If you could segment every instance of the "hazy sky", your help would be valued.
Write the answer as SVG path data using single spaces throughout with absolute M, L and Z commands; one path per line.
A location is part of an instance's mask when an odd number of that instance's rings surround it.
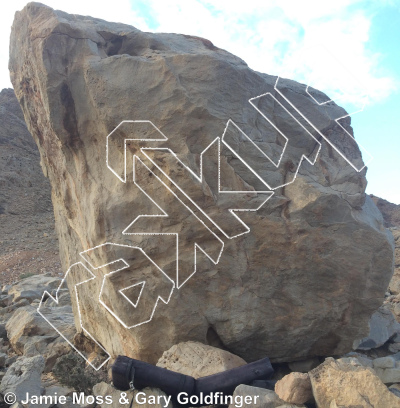
M 130 24 L 144 31 L 185 33 L 204 37 L 210 40 L 217 46 L 233 53 L 245 60 L 251 68 L 266 73 L 290 78 L 313 85 L 326 93 L 350 112 L 357 110 L 366 103 L 363 112 L 353 115 L 352 121 L 356 139 L 375 158 L 368 166 L 367 178 L 369 182 L 367 191 L 400 205 L 400 0 L 255 0 L 243 2 L 228 0 L 147 0 L 115 0 L 111 2 L 49 0 L 44 3 L 56 9 Z M 11 86 L 8 75 L 8 40 L 14 12 L 24 7 L 27 2 L 19 0 L 0 5 L 0 89 Z

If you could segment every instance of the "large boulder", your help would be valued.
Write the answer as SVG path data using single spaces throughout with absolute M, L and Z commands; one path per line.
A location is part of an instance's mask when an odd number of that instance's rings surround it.
M 280 79 L 275 92 L 277 77 L 255 72 L 237 57 L 213 45 L 210 41 L 189 35 L 144 33 L 130 26 L 56 11 L 39 3 L 31 3 L 16 14 L 11 36 L 10 65 L 11 79 L 28 126 L 40 150 L 42 167 L 52 186 L 52 196 L 64 270 L 81 259 L 80 252 L 96 247 L 84 255 L 90 270 L 76 264 L 66 277 L 71 291 L 79 283 L 72 298 L 77 329 L 84 328 L 114 356 L 120 354 L 154 362 L 175 343 L 192 340 L 227 349 L 249 361 L 268 355 L 275 361 L 291 361 L 350 351 L 353 340 L 367 335 L 369 317 L 379 307 L 393 271 L 393 242 L 372 199 L 365 195 L 366 177 L 361 154 L 353 138 L 349 120 L 334 121 L 347 113 L 333 102 L 316 104 L 329 99 L 325 94 L 290 80 Z M 256 212 L 239 213 L 251 232 L 228 209 L 258 208 L 268 195 L 254 192 L 269 190 L 266 186 L 277 187 L 272 198 Z M 152 314 L 156 295 L 163 299 Z M 182 163 L 198 174 L 203 170 L 201 182 Z M 217 137 L 224 137 L 219 155 Z M 301 110 L 312 126 L 291 106 Z M 200 166 L 200 154 L 204 152 L 204 166 Z M 249 99 L 269 92 L 252 103 Z M 165 150 L 140 150 L 152 146 Z M 129 264 L 121 273 L 111 273 Z M 166 148 L 177 154 L 179 161 Z

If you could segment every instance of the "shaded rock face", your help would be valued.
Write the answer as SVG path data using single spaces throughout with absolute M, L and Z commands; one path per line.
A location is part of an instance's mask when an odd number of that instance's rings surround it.
M 292 181 L 302 153 L 316 165 L 303 161 L 295 182 L 274 191 L 274 196 L 256 212 L 240 215 L 251 231 L 233 239 L 226 238 L 243 232 L 243 226 L 229 213 L 228 208 L 254 208 L 253 193 L 241 196 L 218 194 L 218 152 L 214 143 L 204 157 L 204 176 L 201 183 L 165 150 L 143 152 L 139 147 L 169 148 L 198 175 L 200 168 L 200 154 L 217 137 L 221 137 L 230 118 L 257 143 L 259 148 L 279 159 L 285 141 L 247 100 L 268 92 L 282 99 L 273 88 L 277 78 L 253 71 L 243 61 L 203 39 L 183 35 L 143 33 L 132 27 L 56 11 L 32 2 L 16 15 L 11 37 L 10 69 L 11 79 L 28 126 L 38 146 L 45 174 L 49 176 L 64 269 L 81 259 L 78 253 L 110 241 L 124 246 L 102 246 L 85 255 L 96 278 L 77 287 L 83 326 L 113 355 L 121 354 L 154 362 L 173 344 L 192 340 L 226 348 L 248 361 L 269 355 L 273 361 L 291 361 L 319 355 L 340 354 L 350 350 L 354 339 L 367 334 L 369 317 L 381 303 L 393 270 L 393 242 L 383 226 L 382 216 L 365 192 L 365 169 L 358 173 L 314 130 L 310 130 L 323 146 L 318 152 L 318 141 L 301 130 L 275 102 L 267 98 L 258 100 L 257 108 L 291 139 L 278 170 L 232 123 L 225 133 L 231 147 L 221 144 L 221 190 L 240 191 L 267 190 L 260 178 L 273 187 Z M 315 126 L 361 168 L 361 153 L 343 129 L 352 132 L 348 122 L 339 127 L 334 119 L 345 114 L 334 102 L 319 106 L 306 92 L 306 86 L 287 80 L 280 80 L 280 91 L 296 105 L 302 107 Z M 124 120 L 151 120 L 168 140 L 152 142 L 147 139 L 166 139 L 153 127 L 143 123 L 123 124 L 110 137 L 109 163 L 115 174 L 106 167 L 106 137 Z M 148 283 L 136 309 L 117 291 L 130 286 L 132 303 L 139 298 L 134 286 L 145 279 Z M 67 277 L 69 289 L 92 276 L 84 267 L 71 270 Z M 154 295 L 171 296 L 168 305 L 160 301 L 151 321 L 140 325 L 154 303 Z M 123 257 L 129 266 L 121 273 L 105 276 L 113 271 L 111 267 L 101 267 Z M 149 236 L 142 233 L 179 234 L 179 278 L 176 273 L 176 238 L 171 235 Z M 146 142 L 128 141 L 127 172 L 124 184 L 124 139 L 146 139 Z M 136 216 L 161 214 L 160 206 L 165 212 L 163 217 L 142 217 L 126 231 Z M 220 233 L 210 219 L 229 229 L 227 236 Z M 140 247 L 165 273 L 160 272 L 135 246 Z M 72 295 L 76 324 L 80 328 L 76 299 Z M 141 158 L 135 161 L 135 184 L 132 180 L 132 154 Z M 198 244 L 196 272 L 194 276 L 194 243 Z M 170 180 L 175 182 L 193 201 L 186 199 Z M 313 89 L 317 101 L 327 97 Z M 100 305 L 98 300 L 104 278 L 105 282 Z M 239 156 L 255 171 L 250 172 Z M 125 235 L 123 231 L 143 235 Z

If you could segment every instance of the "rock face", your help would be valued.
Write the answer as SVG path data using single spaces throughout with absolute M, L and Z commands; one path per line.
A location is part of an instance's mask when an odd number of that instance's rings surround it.
M 68 287 L 86 281 L 77 288 L 83 327 L 113 355 L 121 354 L 154 362 L 175 343 L 193 340 L 225 348 L 249 361 L 268 355 L 275 361 L 287 361 L 350 351 L 353 340 L 367 335 L 369 317 L 379 307 L 393 271 L 393 241 L 383 226 L 382 216 L 365 191 L 365 169 L 358 172 L 321 137 L 321 133 L 358 168 L 362 167 L 361 155 L 352 138 L 344 131 L 353 132 L 348 121 L 339 126 L 334 119 L 344 115 L 344 110 L 332 102 L 318 106 L 302 84 L 280 79 L 277 93 L 274 88 L 277 78 L 251 70 L 242 60 L 203 39 L 184 35 L 143 33 L 133 27 L 60 12 L 34 2 L 16 14 L 11 37 L 10 67 L 11 79 L 28 126 L 38 146 L 43 170 L 52 185 L 52 196 L 64 270 L 81 259 L 80 252 L 99 246 L 85 255 L 93 275 L 80 266 L 67 275 Z M 166 150 L 143 150 L 139 147 L 169 148 L 198 175 L 200 168 L 200 154 L 218 137 L 222 136 L 229 119 L 249 135 L 249 139 L 230 121 L 219 155 L 216 142 L 205 152 L 201 183 Z M 310 160 L 304 160 L 293 183 L 274 190 L 274 196 L 256 212 L 240 213 L 250 232 L 227 210 L 234 208 L 257 208 L 268 196 L 253 191 L 269 190 L 261 180 L 274 187 L 292 182 L 303 154 Z M 281 107 L 286 98 L 302 110 L 316 128 L 301 126 Z M 100 267 L 122 258 L 129 261 L 123 273 L 111 274 L 112 266 Z M 154 304 L 156 294 L 170 303 L 159 302 L 151 321 L 141 325 Z M 76 298 L 72 295 L 76 326 L 81 330 Z M 176 234 L 179 235 L 179 268 L 176 272 Z M 257 109 L 288 137 L 286 151 L 284 138 Z M 218 178 L 221 190 L 249 192 L 244 194 L 223 194 L 219 192 Z M 266 158 L 262 151 L 279 161 L 278 169 Z M 314 99 L 328 99 L 324 94 L 311 89 Z M 254 102 L 256 109 L 248 102 L 250 98 L 270 92 Z M 132 155 L 137 154 L 134 183 L 132 169 Z M 148 122 L 126 122 L 116 129 L 122 121 L 152 121 L 162 134 Z M 146 285 L 142 296 L 137 290 L 145 278 Z M 123 150 L 127 139 L 127 155 L 125 172 Z M 119 290 L 130 287 L 131 292 L 124 297 Z M 195 275 L 194 253 L 199 248 Z M 109 241 L 120 245 L 101 245 Z M 132 306 L 140 298 L 138 309 Z M 292 108 L 293 115 L 302 120 Z M 152 259 L 163 273 L 147 257 Z

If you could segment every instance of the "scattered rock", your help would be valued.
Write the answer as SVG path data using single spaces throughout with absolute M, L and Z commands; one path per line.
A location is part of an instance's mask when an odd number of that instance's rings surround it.
M 113 402 L 112 404 L 102 403 L 98 404 L 99 407 L 104 408 L 120 408 L 122 404 L 119 402 L 121 398 L 121 391 L 117 390 L 111 385 L 104 382 L 96 384 L 93 388 L 93 395 L 100 397 L 111 396 Z M 153 395 L 155 398 L 162 397 L 166 396 L 166 394 L 160 390 L 156 388 L 143 388 L 140 392 L 145 394 L 140 396 L 140 398 L 148 398 Z M 166 406 L 165 404 L 161 403 L 142 403 L 139 407 L 148 408 L 173 408 L 171 403 Z M 125 398 L 130 401 L 132 400 L 133 396 L 137 397 L 138 390 L 133 391 L 126 391 Z
M 4 307 L 8 306 L 12 303 L 13 297 L 13 296 L 6 294 L 0 296 L 0 307 Z
M 223 350 L 197 342 L 190 341 L 175 345 L 163 353 L 162 357 L 158 361 L 157 366 L 161 367 L 197 378 L 214 374 L 247 364 L 242 358 L 241 358 L 227 351 Z
M 334 400 L 337 407 L 345 406 L 346 407 L 353 406 L 381 408 L 396 407 L 400 407 L 400 400 L 392 393 L 387 388 L 375 374 L 373 370 L 359 365 L 354 365 L 338 360 L 336 361 L 332 358 L 327 358 L 323 364 L 313 370 L 309 373 L 311 380 L 313 393 L 316 403 L 319 408 L 331 408 Z
M 375 368 L 376 375 L 378 376 L 383 383 L 388 384 L 399 383 L 400 381 L 400 365 L 399 367 L 382 369 L 383 368 Z
M 394 368 L 396 363 L 393 357 L 389 356 L 385 357 L 378 358 L 373 360 L 373 366 L 375 369 L 378 368 L 383 369 L 390 368 Z
M 44 359 L 42 355 L 29 358 L 25 357 L 20 357 L 7 371 L 1 382 L 0 391 L 3 395 L 8 392 L 13 392 L 16 396 L 18 401 L 24 400 L 27 393 L 38 396 L 41 395 L 41 377 L 44 367 Z
M 373 368 L 373 359 L 366 356 L 362 354 L 355 352 L 351 352 L 347 354 L 346 354 L 344 358 L 340 359 L 343 360 L 344 360 L 348 357 L 355 358 L 358 362 L 360 364 L 365 367 L 368 367 Z
M 400 324 L 396 320 L 391 311 L 381 306 L 371 317 L 369 324 L 370 330 L 368 336 L 360 340 L 356 340 L 353 345 L 353 349 L 364 350 L 368 350 L 372 349 L 377 348 L 383 345 L 400 330 Z
M 394 384 L 389 387 L 389 391 L 390 391 L 398 397 L 400 398 L 400 384 Z
M 61 342 L 65 341 L 43 317 L 38 314 L 36 308 L 29 306 L 17 309 L 8 321 L 6 326 L 8 337 L 13 348 L 18 354 L 27 354 L 31 356 L 38 354 L 46 354 L 52 350 L 48 348 L 48 344 L 56 341 Z M 76 332 L 72 310 L 71 306 L 62 306 L 60 307 L 45 307 L 40 310 L 50 321 L 57 322 L 57 327 L 66 337 L 71 339 Z
M 311 383 L 308 373 L 292 372 L 277 382 L 275 386 L 275 391 L 279 398 L 287 402 L 300 405 L 311 401 L 313 398 Z
M 5 325 L 6 324 L 0 323 L 0 339 L 7 340 L 7 333 Z
M 253 387 L 246 385 L 239 385 L 235 390 L 233 396 L 233 402 L 235 402 L 235 397 L 242 398 L 243 402 L 242 408 L 275 408 L 283 406 L 287 406 L 285 402 L 279 398 L 277 394 L 273 391 L 265 389 Z M 235 403 L 229 405 L 229 408 L 235 408 Z M 254 397 L 258 397 L 255 403 Z M 246 401 L 245 397 L 248 397 L 247 401 Z M 253 401 L 251 402 L 245 403 L 248 401 Z
M 389 344 L 388 348 L 389 352 L 394 353 L 396 353 L 400 351 L 400 343 L 393 343 Z
M 48 345 L 46 350 L 44 354 L 45 356 L 45 366 L 44 373 L 50 372 L 53 368 L 58 358 L 62 356 L 71 352 L 71 348 L 69 344 L 61 339 L 57 339 L 57 340 Z
M 7 359 L 7 354 L 3 353 L 0 353 L 0 368 L 1 368 L 5 367 Z

